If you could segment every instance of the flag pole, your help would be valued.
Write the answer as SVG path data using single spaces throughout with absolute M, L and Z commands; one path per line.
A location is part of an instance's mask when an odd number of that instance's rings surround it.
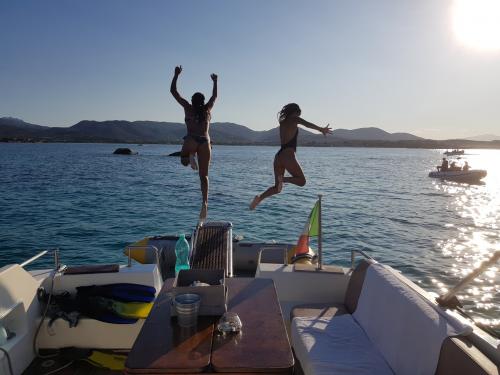
M 322 248 L 322 216 L 321 209 L 322 195 L 318 193 L 318 228 L 318 259 L 317 270 L 321 270 L 323 269 Z

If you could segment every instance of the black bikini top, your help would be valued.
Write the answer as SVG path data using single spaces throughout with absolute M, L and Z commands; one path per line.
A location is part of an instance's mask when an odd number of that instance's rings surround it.
M 281 149 L 292 148 L 295 150 L 296 150 L 299 130 L 297 129 L 296 133 L 295 134 L 292 138 L 291 140 L 286 143 L 281 145 Z

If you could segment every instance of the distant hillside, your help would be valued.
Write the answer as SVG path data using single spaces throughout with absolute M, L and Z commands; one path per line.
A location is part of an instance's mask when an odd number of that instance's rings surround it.
M 104 140 L 118 140 L 122 143 L 166 143 L 179 142 L 185 134 L 185 125 L 179 123 L 144 121 L 136 121 L 132 122 L 115 120 L 116 121 L 105 121 L 101 122 L 84 120 L 69 128 L 74 134 L 91 136 L 94 138 Z
M 0 120 L 0 138 L 10 138 L 25 137 L 26 134 L 30 134 L 37 135 L 41 133 L 45 130 L 49 129 L 49 127 L 42 126 L 24 122 L 24 121 L 16 118 L 8 117 L 2 117 Z
M 500 136 L 489 134 L 483 134 L 485 135 L 481 135 L 473 137 L 466 138 L 467 140 L 478 141 L 491 141 L 500 140 Z
M 245 144 L 259 142 L 259 133 L 262 132 L 255 131 L 242 125 L 232 123 L 224 122 L 222 123 L 212 123 L 210 126 L 210 134 L 213 141 L 217 143 L 223 142 L 226 143 L 238 144 L 241 143 Z M 183 125 L 184 131 L 185 133 L 185 125 Z
M 27 123 L 21 120 L 9 117 L 2 117 L 0 121 L 0 141 L 43 142 L 92 142 L 115 143 L 151 143 L 180 144 L 186 132 L 185 125 L 181 123 L 146 121 L 125 121 L 121 120 L 105 121 L 94 121 L 84 120 L 70 127 L 50 127 Z M 397 147 L 420 148 L 500 148 L 500 142 L 483 142 L 463 140 L 436 141 L 423 139 L 407 133 L 390 133 L 378 128 L 370 127 L 350 130 L 344 129 L 335 129 L 332 135 L 327 137 L 301 128 L 299 136 L 299 145 L 312 146 L 363 147 Z M 280 145 L 279 132 L 278 127 L 264 131 L 256 131 L 242 125 L 227 122 L 211 124 L 210 132 L 213 144 L 256 145 Z
M 42 129 L 47 128 L 49 127 L 28 123 L 20 119 L 12 117 L 2 117 L 1 119 L 0 117 L 0 122 L 2 125 L 20 128 L 21 129 Z
M 159 122 L 149 121 L 137 121 L 133 122 L 116 120 L 114 121 L 105 121 L 101 122 L 84 120 L 70 127 L 65 128 L 59 127 L 43 127 L 25 123 L 20 120 L 9 118 L 0 118 L 0 139 L 5 138 L 17 138 L 30 139 L 38 141 L 63 142 L 103 142 L 126 143 L 179 143 L 185 134 L 185 125 L 178 123 Z
M 93 140 L 105 142 L 112 141 L 138 143 L 164 143 L 180 141 L 185 134 L 185 125 L 180 123 L 145 121 L 136 121 L 132 122 L 119 120 L 98 122 L 85 120 L 67 128 L 49 127 L 30 124 L 18 119 L 5 117 L 0 119 L 0 138 L 11 137 L 19 137 L 43 139 L 59 141 L 84 141 Z M 303 143 L 315 142 L 322 144 L 327 144 L 333 139 L 373 141 L 386 141 L 417 140 L 421 138 L 406 133 L 396 133 L 392 134 L 378 128 L 371 127 L 351 130 L 343 129 L 334 129 L 332 136 L 326 138 L 321 135 L 302 129 L 299 141 Z M 232 123 L 225 122 L 211 124 L 211 135 L 215 143 L 251 143 L 274 144 L 279 143 L 279 132 L 277 127 L 266 131 L 255 131 L 244 126 Z
M 332 136 L 334 137 L 351 140 L 359 140 L 384 141 L 397 141 L 420 140 L 424 139 L 411 134 L 405 133 L 389 133 L 381 129 L 374 127 L 368 127 L 366 128 L 362 128 L 350 130 L 346 129 L 334 129 Z

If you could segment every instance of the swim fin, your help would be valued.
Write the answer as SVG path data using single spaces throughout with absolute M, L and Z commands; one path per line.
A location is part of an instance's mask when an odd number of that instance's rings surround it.
M 152 308 L 153 303 L 135 302 L 128 302 L 112 301 L 112 308 L 115 313 L 121 317 L 126 318 L 147 318 Z
M 97 367 L 111 369 L 109 370 L 123 371 L 125 368 L 125 362 L 128 356 L 119 354 L 109 353 L 94 350 L 91 355 L 84 360 Z
M 151 310 L 153 303 L 151 302 L 146 303 L 144 302 L 124 302 L 118 301 L 108 298 L 96 296 L 86 298 L 87 306 L 87 310 L 94 312 L 94 315 L 101 316 L 109 314 L 113 314 L 121 318 L 130 319 L 146 318 Z
M 77 293 L 81 296 L 89 297 L 92 296 L 98 296 L 105 297 L 125 302 L 150 302 L 154 301 L 156 293 L 156 289 L 150 286 L 130 283 L 119 283 L 115 284 L 96 285 L 77 287 Z

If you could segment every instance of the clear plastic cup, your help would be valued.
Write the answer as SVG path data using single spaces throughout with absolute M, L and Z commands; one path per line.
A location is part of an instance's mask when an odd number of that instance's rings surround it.
M 197 294 L 188 293 L 190 294 L 180 294 L 174 297 L 174 305 L 177 316 L 177 320 L 180 327 L 191 327 L 197 325 L 197 319 L 200 305 L 201 301 L 201 297 Z

